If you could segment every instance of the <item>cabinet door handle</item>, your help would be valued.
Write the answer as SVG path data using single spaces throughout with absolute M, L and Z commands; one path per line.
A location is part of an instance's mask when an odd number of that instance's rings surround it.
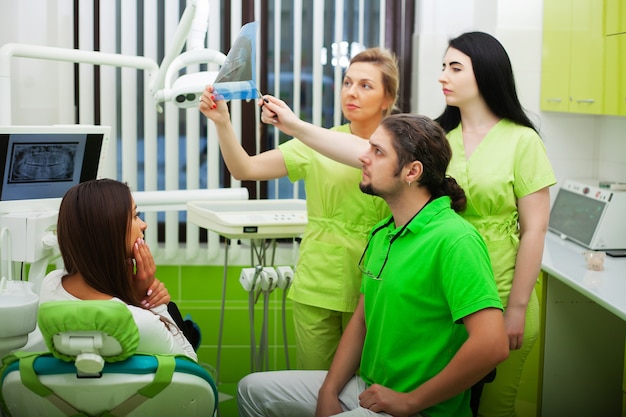
M 547 98 L 546 101 L 552 103 L 558 103 L 562 102 L 562 99 L 560 98 Z
M 595 103 L 595 100 L 593 99 L 580 99 L 575 101 L 577 101 L 577 103 Z

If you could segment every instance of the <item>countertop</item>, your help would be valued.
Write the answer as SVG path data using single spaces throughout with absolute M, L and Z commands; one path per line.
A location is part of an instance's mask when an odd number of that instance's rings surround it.
M 626 322 L 626 257 L 618 258 L 607 256 L 604 261 L 604 271 L 593 271 L 588 269 L 584 254 L 587 249 L 573 242 L 563 239 L 549 230 L 546 236 L 542 265 L 542 270 L 584 295 Z

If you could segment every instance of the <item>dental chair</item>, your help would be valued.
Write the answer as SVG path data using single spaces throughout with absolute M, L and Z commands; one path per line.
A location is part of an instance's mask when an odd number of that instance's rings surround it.
M 139 333 L 131 313 L 124 304 L 110 301 L 61 301 L 40 304 L 38 315 L 38 325 L 50 352 L 38 353 L 18 351 L 3 358 L 0 370 L 0 396 L 1 414 L 8 417 L 37 416 L 184 416 L 215 416 L 217 404 L 217 390 L 212 377 L 202 366 L 184 356 L 145 354 L 136 352 L 139 341 Z

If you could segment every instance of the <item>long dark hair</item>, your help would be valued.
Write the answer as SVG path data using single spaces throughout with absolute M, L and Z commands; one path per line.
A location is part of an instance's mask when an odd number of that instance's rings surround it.
M 394 137 L 393 146 L 398 156 L 398 173 L 406 164 L 418 160 L 423 164 L 423 172 L 418 183 L 429 190 L 433 199 L 447 194 L 451 199 L 451 206 L 455 211 L 460 212 L 464 210 L 466 205 L 466 197 L 464 191 L 452 177 L 445 175 L 452 155 L 452 151 L 444 131 L 441 126 L 426 116 L 411 114 L 395 114 L 387 117 L 381 122 L 381 126 Z
M 500 42 L 495 37 L 483 32 L 468 32 L 450 40 L 447 48 L 453 48 L 468 56 L 471 60 L 478 89 L 490 110 L 498 117 L 508 119 L 518 124 L 537 130 L 526 114 L 520 103 L 517 95 L 514 77 L 510 60 L 506 51 Z M 440 116 L 435 120 L 448 132 L 457 127 L 461 119 L 459 108 L 448 105 Z
M 111 179 L 101 179 L 81 183 L 69 189 L 63 198 L 59 210 L 57 226 L 58 244 L 67 274 L 80 273 L 87 284 L 98 291 L 118 298 L 131 305 L 141 306 L 133 289 L 131 273 L 127 261 L 127 247 L 132 218 L 132 195 L 127 185 Z

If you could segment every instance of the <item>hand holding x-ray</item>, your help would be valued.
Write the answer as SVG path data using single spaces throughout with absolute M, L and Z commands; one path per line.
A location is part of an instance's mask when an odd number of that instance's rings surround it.
M 243 26 L 231 49 L 227 55 L 226 60 L 219 71 L 213 84 L 216 92 L 216 99 L 226 100 L 239 99 L 251 100 L 261 96 L 255 82 L 256 78 L 256 44 L 257 30 L 258 26 L 257 22 L 251 22 Z

